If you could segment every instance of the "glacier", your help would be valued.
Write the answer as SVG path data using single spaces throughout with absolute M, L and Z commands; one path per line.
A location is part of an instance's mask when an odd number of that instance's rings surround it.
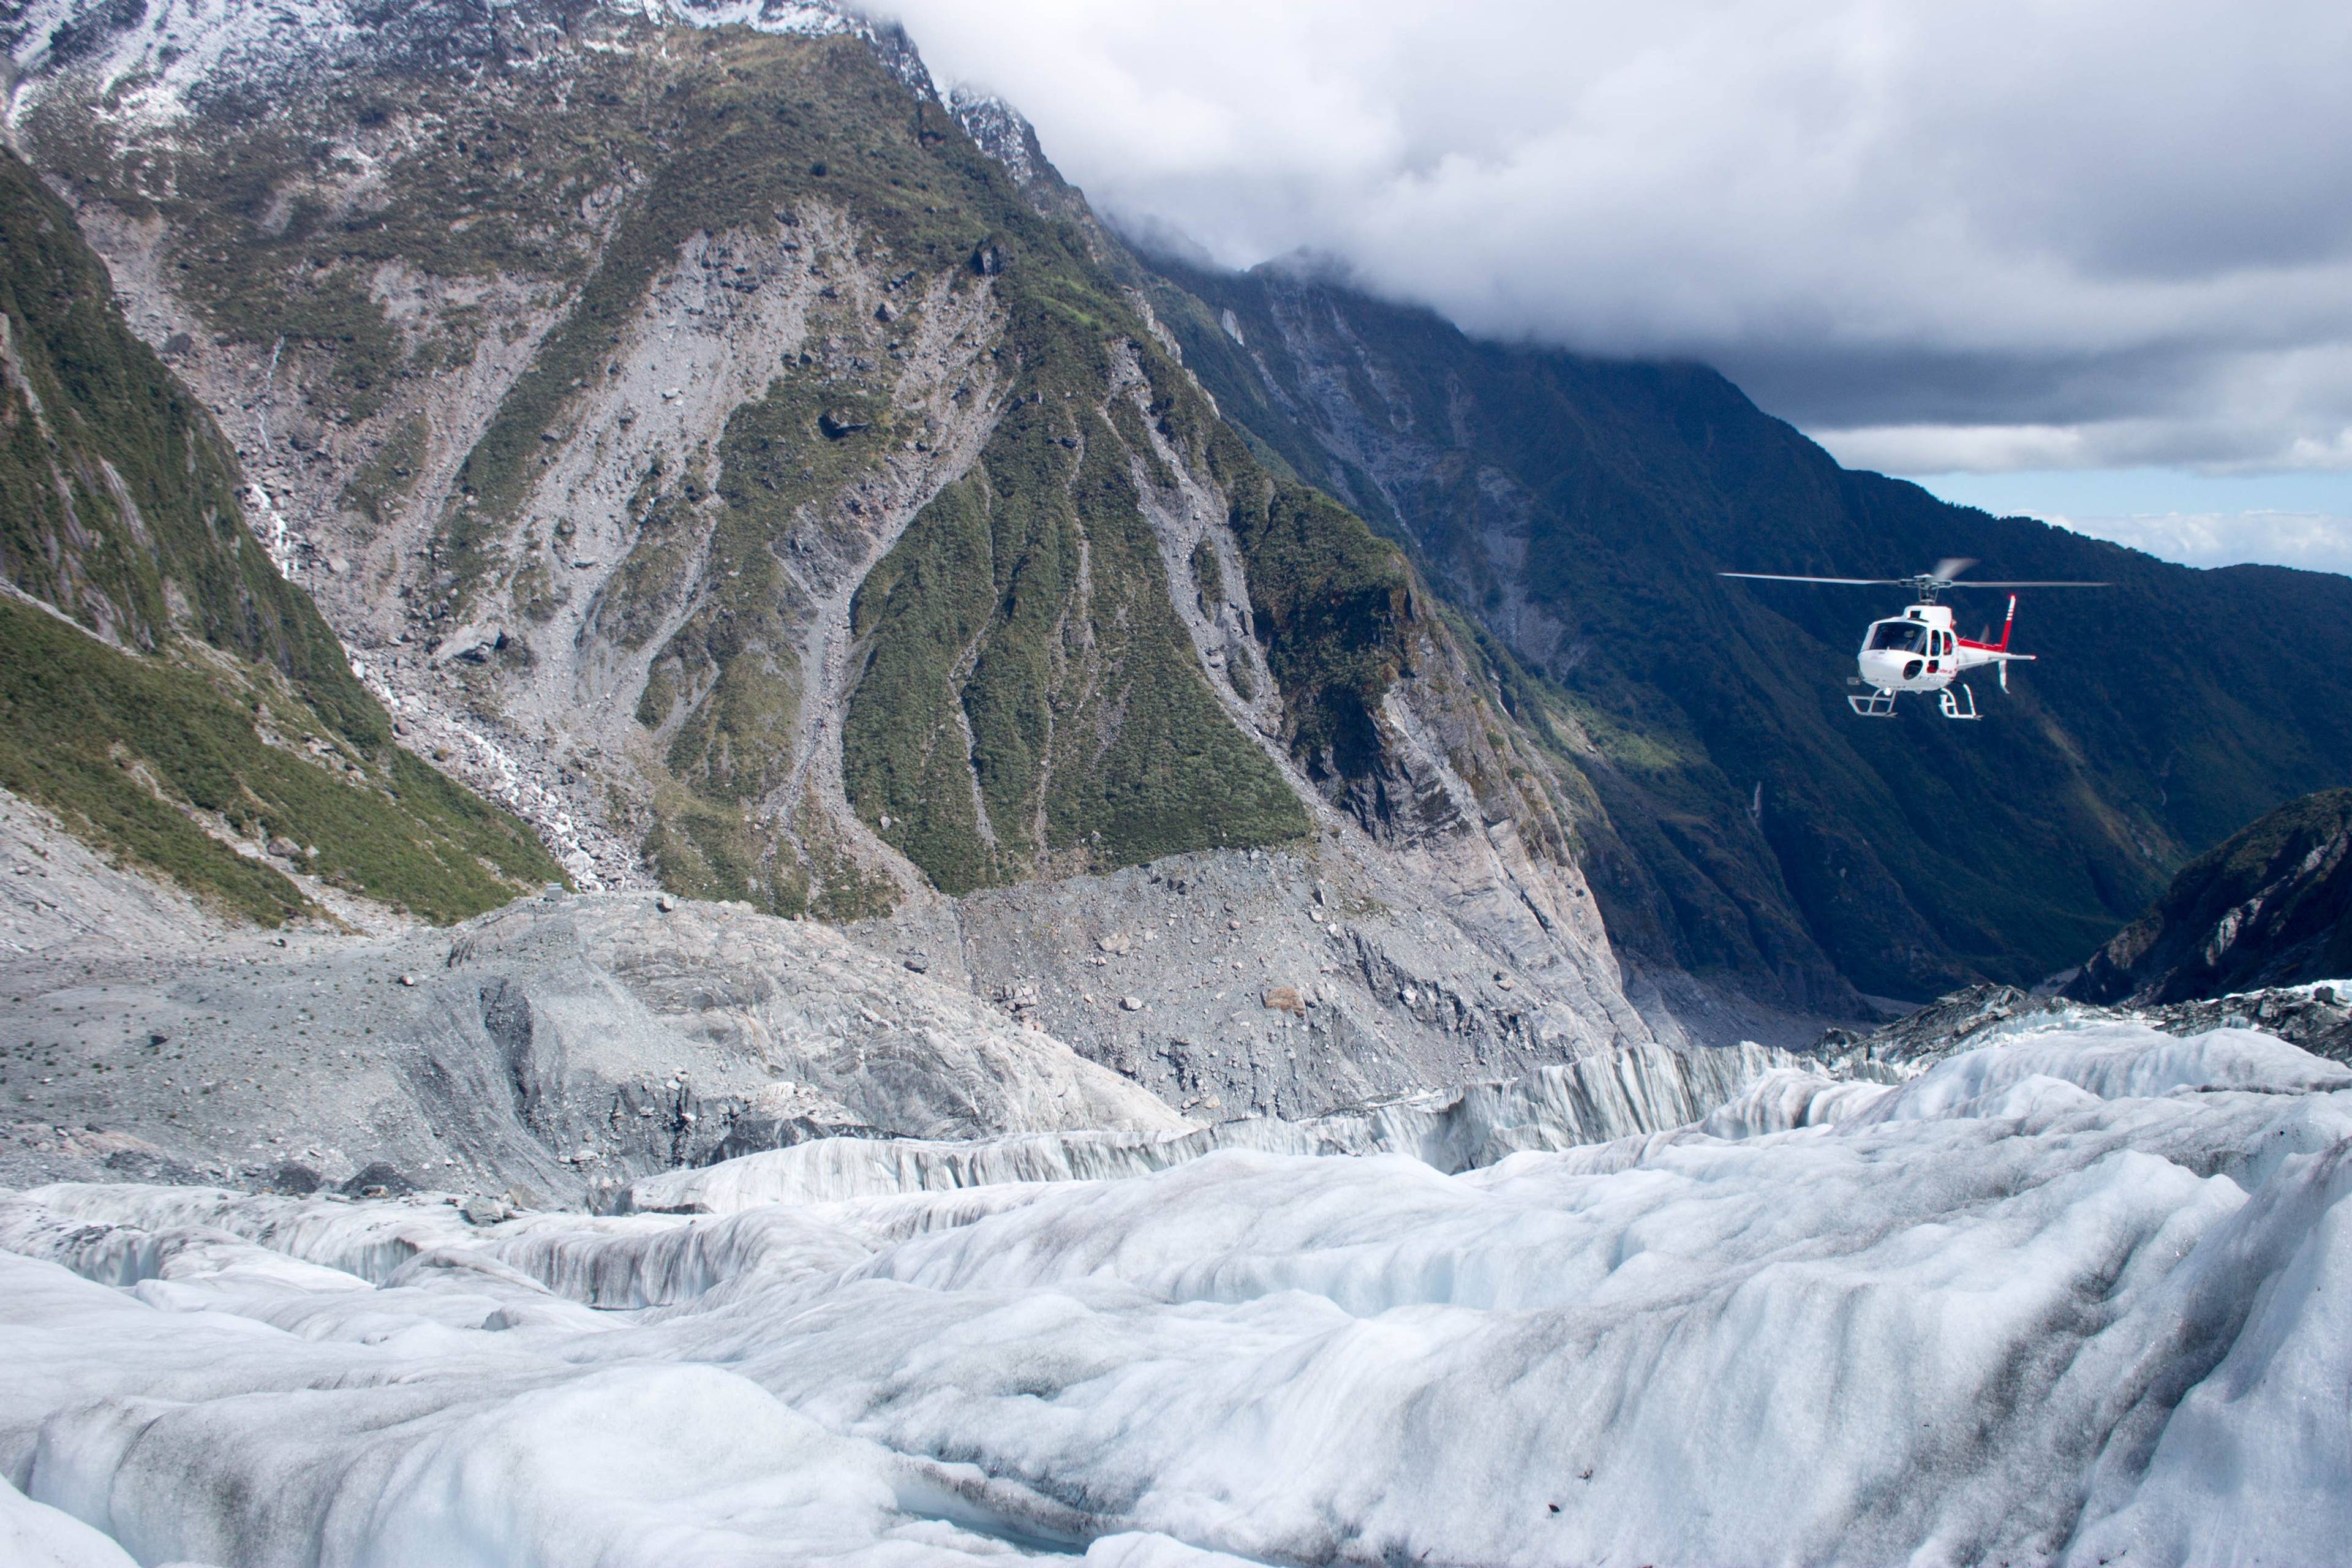
M 1703 1115 L 1597 1142 L 1475 1139 L 1476 1164 L 1415 1133 L 1357 1153 L 1224 1144 L 1160 1163 L 890 1159 L 829 1196 L 823 1182 L 708 1169 L 689 1213 L 529 1213 L 478 1226 L 439 1198 L 367 1202 L 145 1186 L 59 1185 L 0 1195 L 0 1542 L 26 1562 L 331 1565 L 932 1563 L 1062 1556 L 1130 1568 L 1220 1563 L 2311 1563 L 2341 1560 L 2352 1518 L 2352 1071 L 2254 1030 L 2171 1037 L 2127 1021 L 2045 1015 L 1876 1081 L 1774 1058 Z

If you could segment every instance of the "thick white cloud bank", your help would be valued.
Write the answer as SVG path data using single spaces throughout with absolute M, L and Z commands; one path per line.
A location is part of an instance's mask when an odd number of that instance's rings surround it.
M 1694 355 L 1722 366 L 1777 415 L 1889 452 L 1897 473 L 1951 465 L 1956 446 L 2003 466 L 2352 468 L 2352 12 L 2332 0 L 2078 0 L 1936 7 L 1864 0 L 1668 0 L 1644 5 L 1495 0 L 1440 7 L 1416 0 L 1209 0 L 1180 6 L 1108 0 L 891 0 L 939 74 L 989 85 L 1028 112 L 1055 161 L 1130 230 L 1176 230 L 1234 266 L 1307 248 L 1335 256 L 1373 289 L 1433 304 L 1470 331 L 1609 352 Z
M 341 1565 L 934 1563 L 1066 1553 L 1129 1568 L 1234 1562 L 1505 1563 L 2327 1562 L 2352 1533 L 2352 1074 L 2263 1035 L 2224 1030 L 2184 1041 L 2111 1024 L 2018 1032 L 1892 1088 L 1775 1068 L 1699 1125 L 1446 1174 L 1404 1156 L 1317 1157 L 1227 1150 L 1131 1180 L 1013 1184 L 694 1217 L 538 1215 L 476 1231 L 444 1206 L 239 1197 L 192 1189 L 63 1186 L 0 1200 L 0 1532 L 43 1527 L 95 1563 L 69 1520 L 103 1531 L 141 1562 Z

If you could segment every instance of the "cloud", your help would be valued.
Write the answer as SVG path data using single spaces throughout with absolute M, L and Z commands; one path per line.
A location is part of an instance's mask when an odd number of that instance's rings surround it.
M 2352 574 L 2352 517 L 2307 512 L 2247 511 L 2233 513 L 2172 513 L 2105 517 L 2051 516 L 2048 521 L 2084 534 L 2128 545 L 2162 558 L 2204 568 L 2253 563 Z
M 2081 428 L 2044 424 L 1958 426 L 1925 424 L 1815 431 L 1815 436 L 1844 466 L 1897 474 L 1983 473 L 2031 469 L 2067 468 L 2085 466 L 2086 437 Z
M 2169 463 L 2217 469 L 2352 466 L 2352 10 L 2338 0 L 1997 0 L 1958 8 L 1877 0 L 1654 0 L 1644 5 L 1538 0 L 1207 0 L 1145 6 L 1125 0 L 895 0 L 936 71 L 997 89 L 1034 119 L 1047 152 L 1116 223 L 1179 231 L 1233 266 L 1310 248 L 1340 257 L 1368 288 L 1435 306 L 1471 331 L 1611 353 L 1696 356 L 1721 365 L 1769 407 L 1807 427 L 1893 448 L 1908 427 L 1927 451 L 1974 450 L 1973 462 Z

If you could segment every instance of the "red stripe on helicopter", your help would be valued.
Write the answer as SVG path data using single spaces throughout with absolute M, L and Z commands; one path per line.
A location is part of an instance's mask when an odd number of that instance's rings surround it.
M 2015 617 L 2017 603 L 2015 595 L 2011 595 L 2008 611 L 2003 626 L 2003 637 L 1999 643 L 1978 641 L 1963 638 L 1957 638 L 1959 647 L 1985 651 L 2003 652 L 2007 650 Z

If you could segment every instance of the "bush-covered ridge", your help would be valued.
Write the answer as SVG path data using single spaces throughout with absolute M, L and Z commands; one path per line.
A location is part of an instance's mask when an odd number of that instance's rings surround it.
M 221 911 L 269 925 L 316 909 L 293 881 L 265 861 L 238 854 L 206 827 L 258 846 L 281 837 L 304 847 L 303 869 L 348 890 L 444 922 L 474 914 L 561 872 L 524 826 L 392 743 L 389 718 L 354 677 L 314 605 L 273 568 L 238 514 L 236 463 L 200 406 L 121 321 L 102 268 L 63 207 L 18 161 L 0 151 L 0 560 L 16 594 L 0 598 L 0 785 L 49 807 L 101 849 L 173 880 Z
M 541 31 L 527 70 L 491 58 L 420 68 L 393 49 L 278 112 L 198 106 L 202 136 L 122 145 L 69 81 L 39 98 L 26 130 L 48 163 L 131 216 L 161 217 L 165 279 L 213 331 L 196 351 L 234 383 L 287 342 L 283 402 L 330 432 L 359 430 L 338 483 L 347 527 L 433 518 L 433 562 L 404 588 L 424 637 L 480 624 L 549 626 L 585 580 L 551 568 L 540 524 L 564 531 L 537 484 L 611 407 L 600 395 L 659 278 L 715 243 L 786 251 L 797 212 L 847 216 L 848 248 L 826 245 L 824 300 L 887 279 L 891 300 L 981 300 L 1000 337 L 972 377 L 977 466 L 920 512 L 856 600 L 856 659 L 842 729 L 847 805 L 942 886 L 956 889 L 1206 847 L 1284 842 L 1307 831 L 1308 815 L 1277 764 L 1232 715 L 1280 688 L 1281 745 L 1314 787 L 1371 819 L 1373 801 L 1432 800 L 1433 774 L 1409 782 L 1379 710 L 1424 638 L 1449 635 L 1423 611 L 1397 551 L 1223 425 L 1145 319 L 1130 262 L 1068 191 L 1034 207 L 941 106 L 909 89 L 861 40 L 679 28 L 588 7 Z M 855 917 L 887 900 L 829 802 L 794 801 L 812 677 L 798 666 L 811 607 L 789 552 L 918 431 L 890 427 L 897 331 L 815 305 L 806 353 L 660 471 L 613 475 L 629 521 L 585 632 L 653 665 L 633 710 L 654 737 L 622 785 L 649 858 L 667 885 L 779 910 Z M 415 456 L 424 386 L 469 360 L 493 396 L 502 354 L 524 361 L 441 500 L 455 451 Z M 1227 502 L 1207 577 L 1162 552 L 1163 513 L 1208 482 Z M 1205 668 L 1183 616 L 1221 595 L 1244 605 L 1263 643 Z M 460 679 L 478 700 L 554 649 L 520 647 Z M 376 290 L 464 279 L 423 315 L 394 315 Z M 811 414 L 840 407 L 866 429 L 811 435 Z M 435 489 L 407 493 L 428 464 Z
M 17 587 L 123 646 L 152 650 L 182 630 L 226 651 L 277 666 L 345 738 L 365 746 L 390 739 L 383 715 L 350 672 L 333 636 L 305 595 L 279 575 L 240 521 L 236 459 L 202 407 L 121 321 L 104 267 L 83 242 L 68 211 L 13 153 L 0 148 L 0 304 L 6 336 L 0 347 L 0 571 Z
M 473 916 L 562 873 L 523 826 L 396 745 L 368 754 L 335 740 L 289 686 L 249 667 L 118 651 L 22 602 L 0 598 L 0 785 L 47 806 L 90 842 L 148 871 L 164 875 L 217 910 L 268 926 L 317 910 L 297 886 L 269 864 L 239 854 L 199 825 L 206 821 L 257 847 L 281 837 L 309 850 L 300 868 L 332 885 L 443 924 Z

